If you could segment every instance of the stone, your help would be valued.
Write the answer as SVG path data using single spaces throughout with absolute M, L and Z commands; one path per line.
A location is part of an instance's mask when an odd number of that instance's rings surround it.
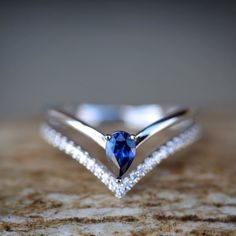
M 111 163 L 112 169 L 117 178 L 121 178 L 128 169 L 130 166 L 135 157 L 136 152 L 135 141 L 130 134 L 124 131 L 117 131 L 116 133 L 115 131 L 107 141 L 106 148 L 106 155 L 109 162 Z

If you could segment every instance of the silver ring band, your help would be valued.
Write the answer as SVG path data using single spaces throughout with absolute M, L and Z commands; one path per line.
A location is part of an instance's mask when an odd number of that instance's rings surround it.
M 200 137 L 200 126 L 195 122 L 192 110 L 173 106 L 148 105 L 136 106 L 121 106 L 82 104 L 80 106 L 59 108 L 51 108 L 47 110 L 47 119 L 41 130 L 43 137 L 50 143 L 69 154 L 86 167 L 107 185 L 109 189 L 113 191 L 117 197 L 122 197 L 143 176 L 148 172 L 163 159 L 196 140 Z M 68 128 L 81 134 L 86 136 L 105 150 L 107 157 L 113 168 L 113 173 L 96 158 L 90 156 L 90 154 L 82 148 L 64 132 L 64 128 Z M 130 171 L 130 167 L 136 154 L 136 149 L 143 147 L 146 141 L 151 140 L 161 133 L 165 133 L 167 137 L 166 141 L 156 146 L 146 158 Z M 134 134 L 130 134 L 124 131 L 117 131 L 112 134 L 106 134 L 95 128 L 100 125 L 114 122 L 121 122 L 130 128 L 141 129 Z M 170 135 L 170 131 L 174 131 L 174 135 Z

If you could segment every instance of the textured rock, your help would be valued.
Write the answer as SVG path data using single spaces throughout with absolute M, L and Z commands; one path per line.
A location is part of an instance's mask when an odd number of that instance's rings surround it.
M 74 160 L 54 149 L 39 138 L 38 133 L 38 122 L 0 122 L 0 234 L 13 235 L 127 235 L 236 235 L 236 150 L 235 146 L 236 134 L 236 124 L 235 113 L 221 113 L 213 112 L 209 114 L 202 114 L 200 118 L 204 125 L 204 136 L 196 145 L 164 161 L 139 183 L 122 199 L 116 199 L 110 191 L 92 175 L 82 167 Z

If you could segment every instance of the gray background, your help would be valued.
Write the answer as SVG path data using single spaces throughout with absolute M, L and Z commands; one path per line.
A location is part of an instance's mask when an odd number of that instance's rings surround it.
M 133 1 L 87 1 L 83 3 L 79 1 L 1 1 L 0 8 L 0 118 L 35 115 L 47 104 L 76 102 L 127 103 L 177 103 L 198 106 L 232 106 L 236 104 L 236 4 L 232 1 L 156 1 Z

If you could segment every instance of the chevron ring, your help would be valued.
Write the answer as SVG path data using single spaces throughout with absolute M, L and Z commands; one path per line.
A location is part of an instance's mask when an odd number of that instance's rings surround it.
M 164 159 L 174 153 L 199 139 L 201 131 L 199 124 L 195 121 L 193 111 L 189 109 L 183 108 L 176 106 L 162 106 L 153 104 L 136 106 L 124 105 L 119 106 L 115 105 L 106 105 L 82 104 L 78 106 L 66 106 L 62 108 L 51 108 L 46 111 L 46 120 L 41 127 L 41 134 L 44 139 L 55 147 L 69 155 L 76 160 L 90 171 L 99 179 L 119 198 L 123 197 L 136 183 Z M 112 130 L 112 132 L 101 131 L 101 130 Z M 84 139 L 88 140 L 83 144 Z M 90 145 L 86 147 L 85 143 Z

